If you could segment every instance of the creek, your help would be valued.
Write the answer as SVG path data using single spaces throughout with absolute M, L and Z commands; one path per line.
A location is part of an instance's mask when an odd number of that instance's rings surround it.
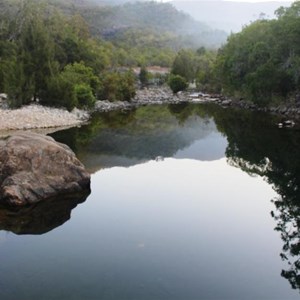
M 259 112 L 254 112 L 232 108 L 225 109 L 213 104 L 185 104 L 141 107 L 135 110 L 95 114 L 88 125 L 57 132 L 51 135 L 58 141 L 69 145 L 92 174 L 91 194 L 82 204 L 65 206 L 63 214 L 56 214 L 46 220 L 35 215 L 34 225 L 36 230 L 20 221 L 14 223 L 0 211 L 0 250 L 1 256 L 0 299 L 147 299 L 151 300 L 238 299 L 298 299 L 300 287 L 300 157 L 298 151 L 300 144 L 300 133 L 297 127 L 278 129 L 278 117 Z

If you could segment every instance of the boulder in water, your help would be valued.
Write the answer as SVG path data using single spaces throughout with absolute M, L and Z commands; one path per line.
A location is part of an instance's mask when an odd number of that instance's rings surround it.
M 0 204 L 14 206 L 23 206 L 32 204 L 52 198 L 73 193 L 77 193 L 89 190 L 90 186 L 90 175 L 69 147 L 63 144 L 57 142 L 52 138 L 48 136 L 26 132 L 12 135 L 0 141 Z

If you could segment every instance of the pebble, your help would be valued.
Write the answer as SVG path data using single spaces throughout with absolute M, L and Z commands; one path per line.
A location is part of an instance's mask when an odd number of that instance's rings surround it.
M 37 104 L 33 104 L 17 109 L 0 109 L 0 130 L 14 130 L 46 128 L 69 126 L 74 126 L 79 125 L 87 121 L 90 115 L 87 112 L 76 109 L 75 108 L 72 112 L 62 109 L 46 107 Z

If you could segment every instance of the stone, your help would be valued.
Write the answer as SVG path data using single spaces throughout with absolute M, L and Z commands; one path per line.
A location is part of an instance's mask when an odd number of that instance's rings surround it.
M 282 107 L 280 110 L 281 115 L 282 114 L 286 113 L 287 109 L 286 107 Z
M 232 104 L 232 101 L 230 100 L 225 100 L 221 102 L 223 104 L 221 105 L 228 106 Z
M 77 118 L 80 120 L 84 121 L 88 121 L 90 117 L 89 113 L 87 111 L 81 110 L 77 108 L 74 108 L 72 111 L 72 115 L 73 113 L 76 117 Z
M 25 132 L 12 135 L 0 140 L 0 157 L 1 161 L 0 170 L 0 204 L 14 206 L 23 206 L 32 204 L 52 198 L 73 193 L 79 193 L 90 189 L 90 175 L 76 157 L 72 150 L 67 146 L 57 142 L 51 137 L 35 133 Z
M 7 100 L 8 96 L 7 98 L 7 94 L 3 93 L 0 93 L 0 100 Z

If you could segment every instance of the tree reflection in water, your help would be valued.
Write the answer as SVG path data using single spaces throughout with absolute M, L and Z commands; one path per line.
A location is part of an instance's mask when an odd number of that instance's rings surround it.
M 300 157 L 297 150 L 300 148 L 300 132 L 296 129 L 278 129 L 275 125 L 277 121 L 275 117 L 262 114 L 256 114 L 238 111 L 234 111 L 224 114 L 218 110 L 214 113 L 214 117 L 219 129 L 225 133 L 228 139 L 228 145 L 226 153 L 229 164 L 236 166 L 253 175 L 257 174 L 264 177 L 267 182 L 272 185 L 275 190 L 278 194 L 277 198 L 272 200 L 275 206 L 275 210 L 271 212 L 272 217 L 276 220 L 277 224 L 275 230 L 279 232 L 284 243 L 280 257 L 289 264 L 286 270 L 282 270 L 281 275 L 289 281 L 293 289 L 300 289 L 300 192 L 299 188 L 300 182 Z
M 277 223 L 275 230 L 279 231 L 284 244 L 280 257 L 288 263 L 288 268 L 282 271 L 281 275 L 288 280 L 294 289 L 300 289 L 300 192 L 299 188 L 300 180 L 300 157 L 297 151 L 300 146 L 300 132 L 296 129 L 280 129 L 275 125 L 280 121 L 278 117 L 266 114 L 235 109 L 223 109 L 214 105 L 192 105 L 182 104 L 157 107 L 148 107 L 125 113 L 120 112 L 103 115 L 94 119 L 89 130 L 76 129 L 71 145 L 77 149 L 79 157 L 87 157 L 91 152 L 98 151 L 97 155 L 110 151 L 123 156 L 132 156 L 147 160 L 152 158 L 156 155 L 171 156 L 177 151 L 185 147 L 201 137 L 201 125 L 198 133 L 194 133 L 187 138 L 178 134 L 176 127 L 188 127 L 187 123 L 194 117 L 204 120 L 202 124 L 208 124 L 209 120 L 213 118 L 219 131 L 227 137 L 228 143 L 226 154 L 229 164 L 240 168 L 249 174 L 263 176 L 268 183 L 272 185 L 278 194 L 277 198 L 272 200 L 275 206 L 274 211 L 270 213 Z M 111 128 L 117 138 L 110 140 L 106 139 L 112 134 Z M 131 165 L 139 162 L 136 160 L 130 160 Z M 101 139 L 93 139 L 99 135 L 103 135 Z M 186 136 L 188 131 L 183 131 Z M 73 135 L 68 134 L 69 138 Z
M 83 162 L 89 163 L 88 157 L 93 157 L 92 163 L 97 170 L 103 167 L 103 160 L 97 164 L 96 158 L 102 158 L 106 155 L 127 158 L 127 164 L 134 164 L 160 156 L 170 156 L 205 135 L 212 118 L 215 122 L 218 130 L 227 137 L 228 143 L 226 154 L 229 164 L 240 168 L 251 175 L 262 175 L 268 183 L 272 185 L 278 194 L 277 198 L 273 200 L 275 207 L 271 214 L 278 224 L 275 229 L 280 233 L 284 244 L 280 257 L 287 262 L 287 269 L 282 271 L 281 275 L 288 280 L 294 289 L 300 289 L 300 157 L 297 150 L 300 146 L 300 132 L 296 129 L 278 129 L 276 125 L 278 121 L 278 117 L 260 113 L 255 113 L 233 109 L 223 109 L 214 105 L 183 105 L 178 106 L 144 107 L 135 111 L 104 114 L 96 116 L 88 126 L 54 134 L 54 138 L 69 145 Z M 24 233 L 24 230 L 18 229 L 19 224 L 10 220 L 0 223 L 3 229 L 10 230 L 19 233 Z M 189 126 L 189 122 L 199 122 L 197 133 Z M 47 226 L 40 233 L 48 231 Z M 71 203 L 69 207 L 77 206 Z M 56 224 L 64 222 L 58 220 Z M 66 212 L 65 216 L 70 216 Z

